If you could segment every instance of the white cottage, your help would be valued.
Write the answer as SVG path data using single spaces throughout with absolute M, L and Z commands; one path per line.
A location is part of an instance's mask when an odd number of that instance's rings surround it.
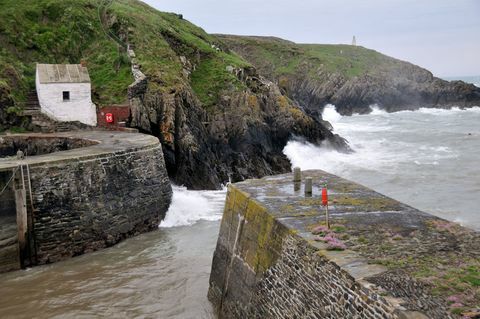
M 97 121 L 96 106 L 92 103 L 91 96 L 91 83 L 87 68 L 79 64 L 37 64 L 36 71 L 36 88 L 41 111 L 50 117 L 58 121 L 78 121 L 91 126 L 97 126 Z

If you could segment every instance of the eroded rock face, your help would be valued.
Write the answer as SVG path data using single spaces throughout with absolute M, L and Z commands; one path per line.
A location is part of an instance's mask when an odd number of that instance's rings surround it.
M 417 109 L 421 107 L 449 108 L 454 106 L 469 107 L 480 105 L 480 88 L 461 81 L 449 82 L 435 77 L 427 70 L 410 63 L 391 58 L 366 48 L 342 45 L 334 46 L 319 45 L 315 50 L 315 45 L 302 45 L 276 38 L 234 36 L 229 35 L 218 35 L 225 45 L 256 66 L 260 74 L 279 85 L 283 92 L 302 106 L 311 114 L 320 118 L 325 104 L 330 103 L 335 105 L 338 112 L 344 115 L 371 113 L 371 106 L 375 105 L 390 112 Z M 345 54 L 348 49 L 350 55 Z
M 168 93 L 162 92 L 152 80 L 142 88 L 134 87 L 130 89 L 130 97 L 132 108 L 132 125 L 159 137 L 164 147 L 165 158 L 170 175 L 176 183 L 195 189 L 209 188 L 214 190 L 230 180 L 238 181 L 251 177 L 256 177 L 289 171 L 291 164 L 282 152 L 289 139 L 297 136 L 313 143 L 319 143 L 324 140 L 328 140 L 332 146 L 341 149 L 349 149 L 342 137 L 333 134 L 318 121 L 309 116 L 298 106 L 293 103 L 271 82 L 259 76 L 254 69 L 241 70 L 238 75 L 246 86 L 246 90 L 239 92 L 224 91 L 216 107 L 207 111 L 203 108 L 190 87 L 186 85 Z
M 236 181 L 289 171 L 292 166 L 282 151 L 289 139 L 298 138 L 317 144 L 327 140 L 332 147 L 348 150 L 345 140 L 335 135 L 319 120 L 314 119 L 282 92 L 277 85 L 259 75 L 253 66 L 217 43 L 218 39 L 207 34 L 177 16 L 155 13 L 156 17 L 150 21 L 167 21 L 173 28 L 165 28 L 164 24 L 152 23 L 153 38 L 147 38 L 140 21 L 122 18 L 118 12 L 108 10 L 106 26 L 123 41 L 127 40 L 135 82 L 127 89 L 132 113 L 130 126 L 138 128 L 142 131 L 159 137 L 162 143 L 167 169 L 174 182 L 195 189 L 215 189 L 229 181 Z M 156 59 L 151 56 L 152 45 L 162 59 Z
M 370 106 L 375 105 L 390 112 L 405 110 L 413 110 L 423 107 L 450 108 L 454 106 L 465 107 L 469 107 L 480 105 L 480 89 L 471 84 L 460 81 L 449 82 L 433 77 L 431 73 L 423 69 L 411 66 L 409 69 L 411 73 L 396 76 L 395 74 L 369 75 L 351 79 L 345 82 L 331 97 L 328 101 L 336 106 L 338 111 L 342 114 L 349 115 L 353 113 L 367 113 L 371 111 Z

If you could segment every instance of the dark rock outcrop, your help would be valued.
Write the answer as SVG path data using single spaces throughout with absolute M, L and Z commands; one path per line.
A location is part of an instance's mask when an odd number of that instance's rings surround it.
M 155 89 L 155 83 L 142 84 L 143 90 L 131 86 L 132 121 L 131 125 L 158 136 L 163 144 L 165 159 L 169 173 L 175 182 L 194 189 L 217 188 L 230 180 L 237 181 L 252 177 L 269 175 L 290 170 L 291 164 L 282 151 L 289 139 L 297 137 L 318 144 L 326 139 L 331 146 L 341 150 L 349 150 L 345 140 L 334 134 L 318 121 L 305 114 L 303 110 L 282 94 L 276 85 L 257 75 L 255 69 L 234 70 L 246 86 L 245 90 L 241 92 L 224 91 L 215 109 L 208 111 L 204 109 L 189 86 L 184 86 L 173 92 L 165 93 Z
M 365 48 L 346 45 L 303 45 L 275 38 L 233 36 L 229 35 L 218 35 L 225 45 L 256 66 L 260 74 L 277 83 L 286 94 L 308 110 L 313 115 L 320 117 L 325 104 L 330 103 L 335 105 L 338 112 L 344 115 L 350 115 L 354 113 L 370 113 L 372 104 L 390 112 L 417 109 L 421 107 L 450 108 L 454 106 L 463 107 L 480 106 L 480 88 L 461 81 L 450 82 L 434 77 L 431 72 L 415 65 L 395 59 Z
M 324 140 L 330 146 L 340 150 L 349 150 L 346 140 L 332 133 L 322 122 L 311 117 L 299 106 L 282 93 L 277 85 L 259 75 L 254 67 L 234 54 L 216 45 L 216 39 L 177 17 L 166 16 L 172 25 L 191 33 L 195 41 L 172 29 L 161 29 L 157 38 L 162 40 L 164 55 L 169 57 L 168 67 L 162 69 L 162 59 L 153 67 L 145 67 L 145 55 L 152 46 L 151 41 L 146 41 L 137 21 L 127 21 L 116 16 L 116 12 L 110 10 L 108 21 L 116 21 L 105 26 L 116 33 L 117 38 L 127 40 L 135 82 L 129 87 L 128 92 L 132 115 L 130 125 L 160 138 L 168 171 L 174 182 L 192 189 L 216 189 L 227 182 L 291 171 L 291 164 L 282 151 L 291 138 L 299 138 L 320 145 Z

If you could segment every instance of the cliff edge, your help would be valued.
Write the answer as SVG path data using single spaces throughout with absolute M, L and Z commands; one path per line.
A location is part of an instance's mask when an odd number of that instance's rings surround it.
M 417 109 L 421 107 L 450 108 L 454 106 L 463 107 L 480 106 L 480 88 L 461 81 L 449 82 L 435 77 L 427 70 L 407 62 L 392 58 L 375 51 L 360 46 L 316 44 L 298 44 L 277 38 L 248 36 L 218 35 L 225 45 L 253 64 L 261 74 L 279 85 L 283 92 L 309 110 L 310 114 L 320 116 L 323 106 L 328 103 L 334 104 L 341 115 L 349 115 L 356 113 L 369 113 L 373 105 L 390 112 Z

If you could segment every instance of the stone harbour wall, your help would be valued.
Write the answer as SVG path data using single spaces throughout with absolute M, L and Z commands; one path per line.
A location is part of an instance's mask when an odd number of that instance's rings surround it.
M 172 191 L 170 183 L 165 167 L 161 145 L 157 138 L 141 134 L 114 132 L 86 132 L 56 133 L 96 141 L 96 145 L 72 150 L 27 158 L 22 163 L 29 164 L 33 203 L 33 217 L 32 238 L 35 249 L 32 251 L 34 264 L 43 264 L 50 263 L 113 245 L 124 239 L 145 232 L 156 229 L 165 215 L 171 201 Z
M 303 188 L 295 191 L 292 174 L 279 175 L 230 185 L 217 244 L 213 259 L 208 297 L 215 307 L 219 318 L 397 318 L 402 319 L 455 318 L 463 312 L 475 313 L 473 309 L 454 310 L 448 300 L 448 292 L 435 292 L 436 279 L 432 279 L 438 262 L 440 268 L 438 285 L 442 284 L 442 276 L 450 271 L 458 271 L 457 262 L 470 271 L 478 266 L 478 245 L 480 241 L 477 233 L 416 210 L 359 185 L 320 171 L 308 171 L 303 174 L 314 178 L 314 197 L 304 196 Z M 331 236 L 335 236 L 345 248 L 333 249 L 314 231 L 325 228 L 325 218 L 319 195 L 325 182 L 330 185 Z M 458 227 L 459 233 L 447 233 L 437 224 Z M 476 291 L 475 284 L 461 288 L 471 292 Z M 414 275 L 424 271 L 429 278 Z M 459 246 L 448 247 L 443 240 Z
M 4 190 L 0 195 L 0 273 L 13 270 L 20 269 L 20 265 L 18 257 L 18 244 L 15 199 L 13 189 L 7 187 L 4 189 L 12 175 L 12 171 L 0 172 L 0 191 Z
M 42 264 L 56 261 L 113 245 L 121 240 L 156 228 L 164 217 L 170 201 L 171 191 L 168 178 L 163 167 L 161 146 L 158 145 L 149 149 L 136 150 L 88 160 L 63 163 L 50 166 L 35 166 L 31 168 L 35 213 L 34 224 L 38 263 Z
M 247 195 L 232 185 L 228 191 L 227 205 L 222 222 L 221 230 L 215 254 L 210 282 L 209 298 L 218 308 L 219 318 L 380 318 L 399 318 L 394 315 L 395 308 L 378 295 L 370 292 L 356 281 L 350 274 L 321 254 L 295 233 L 268 215 L 267 211 Z

